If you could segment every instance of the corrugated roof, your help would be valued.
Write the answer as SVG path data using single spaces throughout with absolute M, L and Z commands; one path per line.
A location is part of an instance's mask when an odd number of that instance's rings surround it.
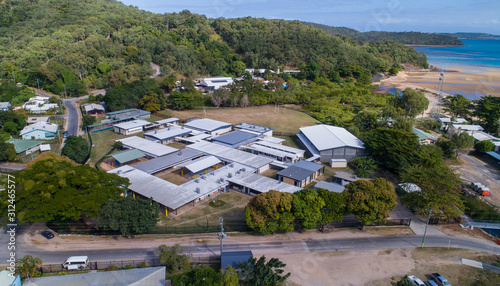
M 43 141 L 30 140 L 14 139 L 10 139 L 5 142 L 13 144 L 15 149 L 16 153 L 20 153 L 25 151 L 38 145 L 40 145 L 45 142 Z
M 108 155 L 108 156 L 112 157 L 116 160 L 121 163 L 125 163 L 141 158 L 146 156 L 142 151 L 135 149 L 130 149 L 126 150 Z
M 498 160 L 500 160 L 500 152 L 496 151 L 489 151 L 491 152 L 487 152 L 487 154 Z
M 349 132 L 344 128 L 321 124 L 321 125 L 310 126 L 308 127 L 300 128 L 301 133 L 305 135 L 310 142 L 314 145 L 316 149 L 320 151 L 348 146 L 351 147 L 364 149 L 363 142 Z
M 264 126 L 262 126 L 254 124 L 241 122 L 240 124 L 236 125 L 235 124 L 235 129 L 238 129 L 245 130 L 262 134 L 267 132 L 273 130 L 272 128 Z
M 148 125 L 152 125 L 152 123 L 145 120 L 144 120 L 139 119 L 135 120 L 124 122 L 118 124 L 114 124 L 113 127 L 117 127 L 123 129 L 129 129 L 146 126 Z
M 273 190 L 282 192 L 293 193 L 302 189 L 303 188 L 298 187 L 270 178 L 258 174 L 247 172 L 242 172 L 227 180 L 232 183 L 240 185 L 251 189 L 263 193 Z
M 207 142 L 199 142 L 194 144 L 186 146 L 188 148 L 198 150 L 211 155 L 215 156 L 223 161 L 230 162 L 236 162 L 247 166 L 253 168 L 257 169 L 269 164 L 275 160 L 261 156 L 256 155 L 243 151 L 224 146 L 218 144 Z
M 265 141 L 278 144 L 283 142 L 287 140 L 275 137 L 265 137 L 263 138 L 259 138 L 259 140 Z
M 428 139 L 437 140 L 437 136 L 431 134 L 423 131 L 414 127 L 412 129 L 412 133 L 418 136 L 418 140 L 423 140 Z
M 201 130 L 206 132 L 210 132 L 215 131 L 219 129 L 226 128 L 232 126 L 232 124 L 215 120 L 207 118 L 201 118 L 203 119 L 199 119 L 193 120 L 183 125 L 186 127 L 191 128 L 198 130 Z
M 137 136 L 128 137 L 123 139 L 115 140 L 117 141 L 121 141 L 125 147 L 127 147 L 140 150 L 147 154 L 158 157 L 164 156 L 178 151 L 178 149 L 171 147 L 142 138 Z
M 159 140 L 166 140 L 185 135 L 189 134 L 193 131 L 191 129 L 185 128 L 178 126 L 172 126 L 174 127 L 170 127 L 157 130 L 150 132 L 144 134 L 145 137 L 150 137 Z
M 58 130 L 58 126 L 57 124 L 40 121 L 40 122 L 35 123 L 30 125 L 25 126 L 20 133 L 21 136 L 27 133 L 31 132 L 35 130 L 41 130 L 56 133 Z
M 469 131 L 483 131 L 484 129 L 479 125 L 468 125 L 452 124 L 453 127 L 457 129 Z
M 156 158 L 134 165 L 134 168 L 145 172 L 151 174 L 158 172 L 163 170 L 177 165 L 181 163 L 203 155 L 205 154 L 200 151 L 186 148 L 174 153 L 164 156 Z
M 345 187 L 339 184 L 335 183 L 330 183 L 325 181 L 321 181 L 317 183 L 316 183 L 314 187 L 314 189 L 316 189 L 320 188 L 325 189 L 331 192 L 341 193 L 344 191 Z
M 164 124 L 180 121 L 180 119 L 178 118 L 173 117 L 171 118 L 155 121 L 155 123 L 160 124 Z
M 258 135 L 242 131 L 234 131 L 213 138 L 210 140 L 217 142 L 218 142 L 229 145 L 236 145 L 251 141 L 251 139 L 256 140 Z
M 97 104 L 93 103 L 92 104 L 86 105 L 84 107 L 85 111 L 88 112 L 90 111 L 97 110 L 105 111 L 105 109 L 101 104 Z
M 324 167 L 323 165 L 303 160 L 301 160 L 291 165 L 287 168 L 278 172 L 278 175 L 285 177 L 291 178 L 298 181 L 302 181 L 303 180 L 312 174 L 321 169 Z
M 221 161 L 215 157 L 213 156 L 207 156 L 205 157 L 199 158 L 190 162 L 189 162 L 179 165 L 179 167 L 184 167 L 186 168 L 193 173 L 197 173 L 213 166 L 221 163 Z
M 258 145 L 269 148 L 285 152 L 296 155 L 302 155 L 306 152 L 304 150 L 283 145 L 265 141 L 258 141 L 260 142 L 256 142 L 252 145 Z
M 40 147 L 40 151 L 42 152 L 47 151 L 51 151 L 51 147 L 50 144 L 41 144 Z
M 165 275 L 166 271 L 164 266 L 159 267 L 141 268 L 134 269 L 100 272 L 95 272 L 80 274 L 53 276 L 43 277 L 26 280 L 22 285 L 29 286 L 97 286 L 126 286 L 137 285 L 160 286 L 165 286 Z
M 359 180 L 370 180 L 366 178 L 361 178 L 353 174 L 348 172 L 341 171 L 339 172 L 333 176 L 333 177 L 342 179 L 348 181 L 353 182 Z

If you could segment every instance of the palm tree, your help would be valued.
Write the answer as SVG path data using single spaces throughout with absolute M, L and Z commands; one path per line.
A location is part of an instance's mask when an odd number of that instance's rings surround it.
M 42 265 L 42 261 L 41 259 L 37 257 L 33 257 L 29 255 L 27 255 L 22 258 L 17 260 L 16 263 L 16 273 L 21 275 L 22 278 L 31 278 L 35 276 L 35 273 L 36 269 Z

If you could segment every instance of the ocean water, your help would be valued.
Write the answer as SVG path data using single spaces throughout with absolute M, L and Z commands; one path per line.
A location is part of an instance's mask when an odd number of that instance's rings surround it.
M 414 47 L 418 52 L 422 51 L 427 55 L 429 64 L 445 69 L 458 66 L 465 67 L 469 66 L 471 67 L 500 68 L 500 40 L 492 40 L 462 39 L 462 42 L 467 46 L 453 47 Z

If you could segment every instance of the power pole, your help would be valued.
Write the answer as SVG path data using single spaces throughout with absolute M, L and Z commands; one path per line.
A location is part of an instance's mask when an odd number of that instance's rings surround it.
M 38 88 L 40 91 L 39 79 L 37 77 L 37 82 Z
M 221 232 L 219 233 L 220 245 L 220 252 L 222 255 L 223 247 L 223 241 L 226 237 L 226 234 L 224 232 L 223 222 L 223 218 L 221 217 L 219 218 L 220 222 Z
M 428 227 L 431 214 L 432 209 L 430 210 L 429 211 L 429 212 L 426 225 L 423 238 L 421 248 L 424 248 L 424 244 L 426 236 L 427 228 Z

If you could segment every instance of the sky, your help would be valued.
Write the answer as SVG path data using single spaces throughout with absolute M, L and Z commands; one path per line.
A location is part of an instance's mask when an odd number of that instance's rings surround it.
M 203 14 L 210 18 L 235 18 L 248 16 L 271 19 L 299 20 L 334 26 L 342 26 L 352 28 L 363 32 L 370 31 L 408 31 L 431 32 L 479 32 L 495 34 L 500 34 L 500 0 L 494 0 L 347 0 L 342 1 L 332 0 L 314 0 L 304 1 L 292 0 L 288 1 L 278 0 L 184 0 L 121 0 L 123 4 L 135 6 L 141 9 L 161 14 L 189 10 L 194 13 Z

